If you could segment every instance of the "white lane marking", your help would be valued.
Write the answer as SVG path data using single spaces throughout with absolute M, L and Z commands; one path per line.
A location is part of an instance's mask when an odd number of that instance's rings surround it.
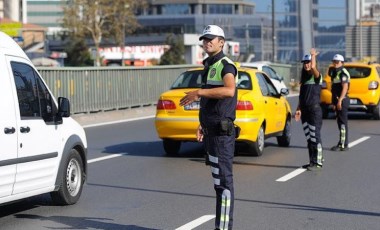
M 122 153 L 120 154 L 114 154 L 107 156 L 97 158 L 93 159 L 87 161 L 88 164 L 96 162 L 110 159 L 118 157 L 129 154 L 127 153 Z
M 199 218 L 188 223 L 174 230 L 189 230 L 194 229 L 194 228 L 199 226 L 208 221 L 215 218 L 215 215 L 204 215 L 206 216 L 199 217 Z
M 298 168 L 290 173 L 276 180 L 278 182 L 285 182 L 306 171 L 307 169 L 302 168 Z M 350 148 L 360 143 L 365 141 L 371 137 L 369 136 L 365 136 L 361 138 L 352 142 L 348 144 L 349 148 Z
M 350 148 L 360 143 L 365 141 L 366 140 L 370 138 L 370 136 L 365 136 L 361 138 L 350 143 L 349 143 L 348 147 Z
M 126 122 L 134 121 L 139 120 L 154 118 L 155 116 L 156 115 L 152 115 L 150 116 L 146 116 L 138 118 L 134 118 L 122 120 L 113 121 L 109 122 L 106 122 L 94 124 L 86 125 L 82 126 L 83 128 L 87 128 L 101 126 L 115 124 Z
M 278 182 L 285 182 L 298 175 L 304 172 L 305 171 L 307 170 L 303 168 L 299 168 L 286 175 L 276 180 Z

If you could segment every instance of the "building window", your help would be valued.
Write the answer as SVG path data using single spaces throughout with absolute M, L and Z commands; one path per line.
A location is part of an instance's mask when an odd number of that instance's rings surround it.
M 190 6 L 187 4 L 167 4 L 162 6 L 163 9 L 162 10 L 163 14 L 170 15 L 175 15 L 173 14 L 181 15 L 190 14 L 191 10 Z
M 254 14 L 254 7 L 250 6 L 243 6 L 243 14 L 250 15 Z
M 209 7 L 209 14 L 233 14 L 233 5 L 231 4 L 210 4 Z

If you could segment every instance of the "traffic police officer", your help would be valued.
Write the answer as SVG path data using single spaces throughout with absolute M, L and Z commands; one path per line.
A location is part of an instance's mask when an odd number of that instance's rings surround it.
M 296 120 L 301 119 L 304 131 L 306 137 L 309 154 L 309 164 L 302 166 L 311 171 L 320 169 L 323 163 L 322 152 L 321 130 L 322 124 L 322 110 L 320 106 L 320 96 L 322 81 L 322 75 L 316 67 L 316 57 L 318 54 L 314 48 L 311 48 L 310 54 L 306 54 L 302 59 L 303 67 L 301 75 L 301 83 L 299 98 L 299 104 L 297 108 L 295 116 Z
M 203 85 L 201 89 L 189 92 L 180 100 L 180 105 L 186 105 L 200 99 L 201 106 L 199 115 L 200 125 L 197 131 L 197 137 L 198 141 L 203 141 L 207 155 L 206 162 L 210 163 L 212 175 L 214 179 L 214 188 L 216 192 L 216 208 L 215 229 L 232 229 L 233 223 L 234 191 L 232 166 L 235 147 L 235 131 L 233 122 L 236 116 L 237 92 L 236 88 L 237 74 L 237 69 L 233 62 L 223 54 L 223 48 L 225 41 L 224 31 L 219 26 L 213 25 L 208 25 L 204 30 L 202 36 L 198 39 L 203 41 L 203 48 L 209 56 L 203 62 L 204 66 Z
M 333 109 L 335 110 L 336 114 L 338 127 L 340 134 L 339 143 L 331 148 L 332 151 L 348 151 L 348 117 L 349 99 L 347 95 L 349 87 L 350 81 L 350 75 L 348 71 L 343 67 L 344 62 L 344 58 L 341 54 L 337 54 L 333 56 L 332 62 L 334 67 L 329 75 L 331 76 L 332 87 L 331 88 Z

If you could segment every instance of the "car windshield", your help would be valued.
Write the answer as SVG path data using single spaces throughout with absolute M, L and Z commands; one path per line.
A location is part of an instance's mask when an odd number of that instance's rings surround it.
M 350 78 L 354 79 L 357 78 L 365 78 L 369 76 L 370 76 L 371 70 L 371 68 L 367 67 L 349 66 L 345 66 L 345 67 L 349 73 L 350 74 Z M 330 74 L 333 69 L 333 67 L 331 67 L 329 71 Z
M 201 70 L 194 70 L 192 71 L 187 71 L 183 73 L 177 78 L 173 84 L 172 83 L 171 89 L 195 88 L 201 88 L 202 84 L 202 75 L 203 71 Z M 239 70 L 239 75 L 237 84 L 237 88 L 240 89 L 252 89 L 251 78 L 250 78 L 248 73 L 246 72 L 240 72 Z

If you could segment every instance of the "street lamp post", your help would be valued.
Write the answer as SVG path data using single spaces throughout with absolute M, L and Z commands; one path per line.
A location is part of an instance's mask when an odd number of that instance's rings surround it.
M 127 2 L 125 5 L 124 3 L 124 11 L 122 13 L 122 44 L 122 62 L 122 66 L 125 66 L 125 46 L 126 24 L 126 16 L 128 15 L 129 5 Z
M 272 43 L 273 43 L 272 46 L 273 58 L 273 62 L 276 62 L 277 57 L 276 56 L 276 39 L 275 22 L 275 2 L 276 1 L 272 0 L 272 34 L 273 32 Z
M 124 24 L 126 24 L 124 20 L 123 24 L 122 39 L 122 51 L 121 49 L 122 55 L 122 66 L 125 66 L 125 29 L 126 25 Z
M 361 60 L 363 59 L 363 55 L 362 38 L 362 0 L 359 0 L 359 10 L 360 8 L 359 17 L 359 59 Z

